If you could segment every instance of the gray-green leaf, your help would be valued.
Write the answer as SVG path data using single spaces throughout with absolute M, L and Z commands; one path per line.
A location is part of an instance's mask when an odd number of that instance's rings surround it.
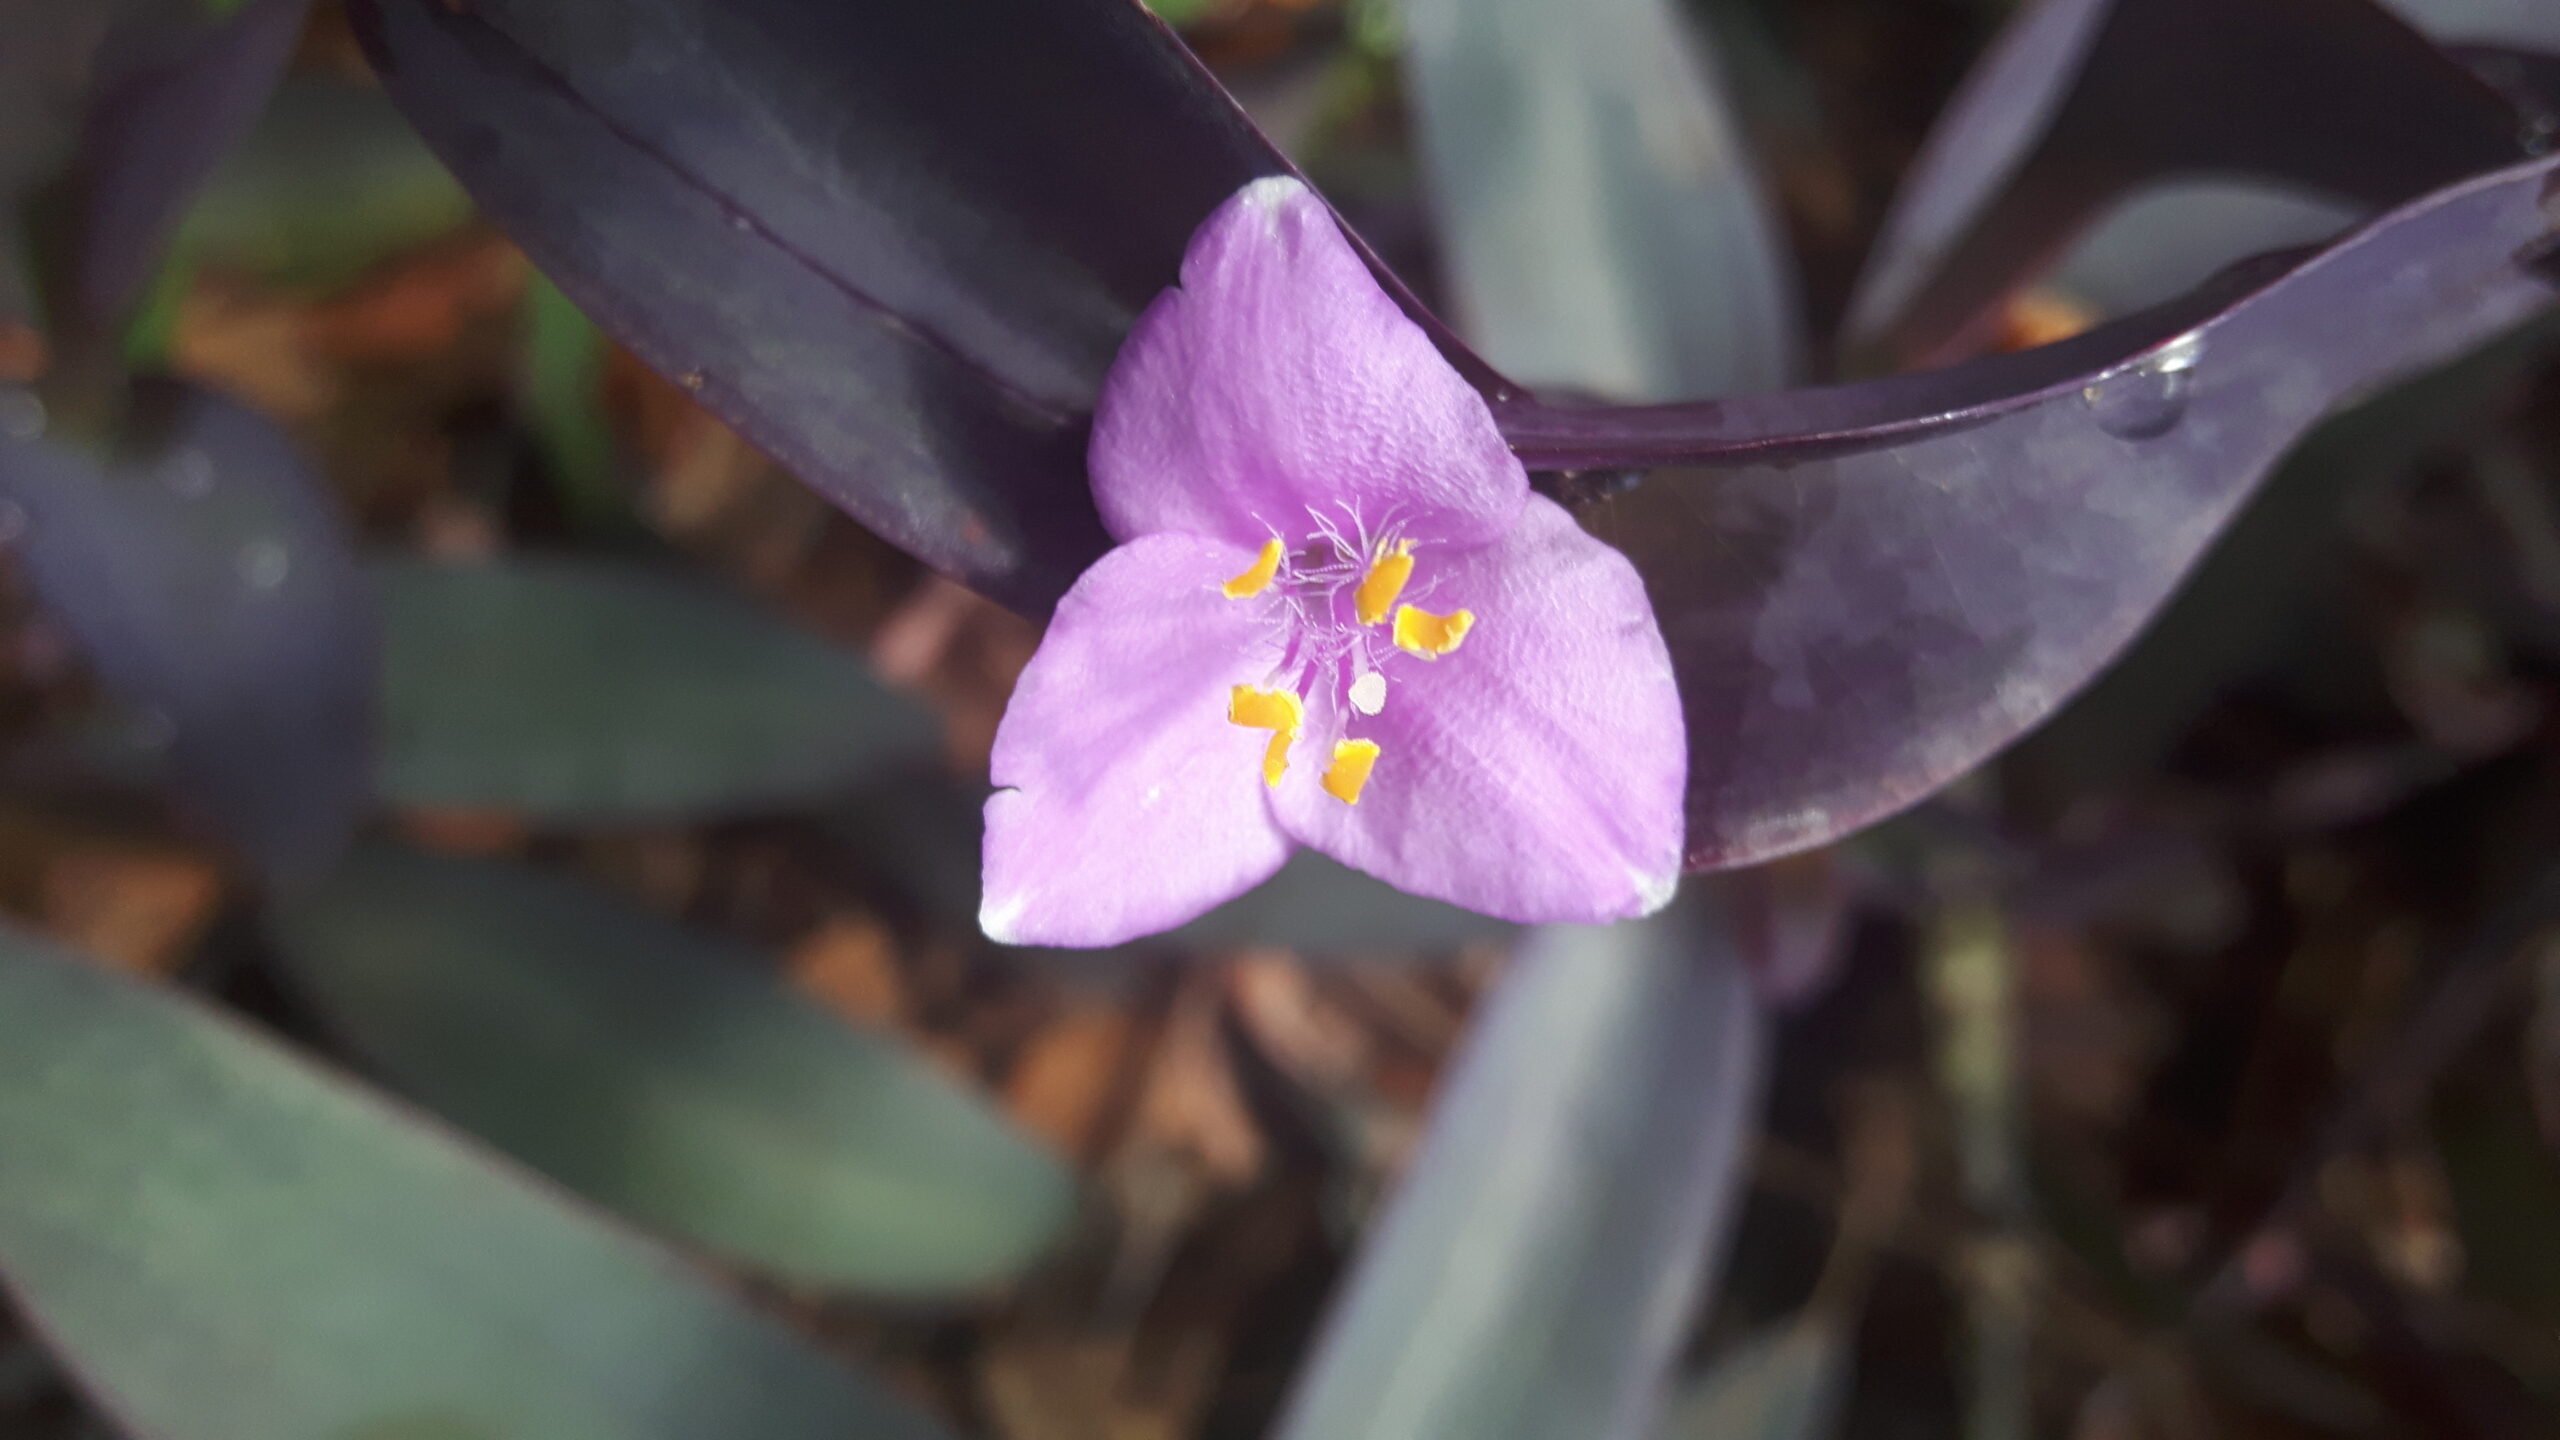
M 644 567 L 590 559 L 520 557 L 486 564 L 448 565 L 401 559 L 376 566 L 385 610 L 387 661 L 382 786 L 388 799 L 403 805 L 505 809 L 557 824 L 692 818 L 809 806 L 853 787 L 885 768 L 933 754 L 934 726 L 919 706 L 881 685 L 857 656 L 783 621 L 740 595 Z
M 899 1294 L 959 1293 L 1010 1278 L 1039 1256 L 1072 1214 L 1074 1182 L 1062 1167 L 895 1038 L 847 1025 L 778 988 L 767 959 L 519 865 L 364 848 L 324 887 L 278 910 L 273 929 L 284 962 L 326 1021 L 392 1080 L 433 1108 L 606 1206 L 795 1281 Z
M 944 1433 L 674 1259 L 192 1001 L 83 964 L 17 932 L 0 932 L 0 1276 L 64 1358 L 133 1433 L 178 1440 L 930 1440 Z

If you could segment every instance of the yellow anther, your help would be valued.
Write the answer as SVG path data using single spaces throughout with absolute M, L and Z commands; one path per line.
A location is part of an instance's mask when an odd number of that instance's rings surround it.
M 1403 605 L 1396 612 L 1393 635 L 1396 646 L 1408 653 L 1426 659 L 1435 659 L 1456 649 L 1472 628 L 1475 618 L 1470 610 L 1460 609 L 1441 616 L 1410 605 Z
M 1246 598 L 1260 593 L 1271 583 L 1283 558 L 1284 548 L 1280 539 L 1272 538 L 1265 542 L 1255 562 L 1244 571 L 1222 583 L 1222 593 L 1229 599 Z
M 1268 729 L 1273 732 L 1263 757 L 1262 772 L 1267 785 L 1276 785 L 1286 769 L 1288 751 L 1303 722 L 1303 704 L 1294 692 L 1284 689 L 1268 689 L 1247 685 L 1232 686 L 1228 718 L 1231 723 L 1250 728 Z
M 1267 786 L 1277 786 L 1287 767 L 1289 749 L 1295 738 L 1295 731 L 1275 731 L 1267 745 L 1262 764 L 1262 774 Z
M 1327 793 L 1347 804 L 1356 804 L 1380 753 L 1377 742 L 1363 739 L 1347 739 L 1336 743 L 1330 763 L 1322 778 L 1321 784 Z
M 1354 592 L 1355 614 L 1362 625 L 1378 624 L 1385 619 L 1410 579 L 1414 566 L 1412 541 L 1399 541 L 1392 549 L 1381 551 Z
M 1303 706 L 1297 694 L 1287 689 L 1270 689 L 1240 684 L 1232 687 L 1228 719 L 1238 725 L 1294 734 L 1303 723 Z

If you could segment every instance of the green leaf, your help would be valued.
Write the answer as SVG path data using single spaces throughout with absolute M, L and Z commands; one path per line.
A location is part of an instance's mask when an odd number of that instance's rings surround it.
M 273 929 L 286 967 L 327 1022 L 396 1084 L 446 1116 L 616 1211 L 795 1281 L 898 1294 L 953 1294 L 1008 1279 L 1034 1261 L 1071 1216 L 1074 1184 L 1063 1168 L 894 1038 L 849 1026 L 778 988 L 767 959 L 519 866 L 374 847 L 360 851 L 326 886 L 280 910 Z
M 526 409 L 572 514 L 596 529 L 625 528 L 633 523 L 632 508 L 616 474 L 615 440 L 603 409 L 602 384 L 608 343 L 602 331 L 552 281 L 537 272 L 529 280 L 523 307 L 525 328 L 521 384 Z
M 1722 1248 L 1755 1128 L 1766 1038 L 1758 1000 L 1739 960 L 1694 900 L 1648 920 L 1609 927 L 1558 927 L 1533 931 L 1454 1064 L 1408 1173 L 1370 1238 L 1277 1436 L 1282 1440 L 1621 1440 L 1646 1421 Z
M 681 1263 L 191 1000 L 91 967 L 16 932 L 0 934 L 0 1273 L 47 1339 L 131 1433 L 172 1440 L 927 1440 L 943 1433 Z
M 397 560 L 376 566 L 385 612 L 387 660 L 382 789 L 396 805 L 503 809 L 560 824 L 703 817 L 811 806 L 888 768 L 933 755 L 935 728 L 921 707 L 881 685 L 857 656 L 785 622 L 741 596 L 645 567 L 590 559 L 518 557 L 474 566 Z
M 1818 1440 L 1835 1433 L 1852 1357 L 1837 1324 L 1810 1313 L 1791 1324 L 1749 1337 L 1718 1355 L 1712 1364 L 1678 1393 L 1663 1415 L 1656 1440 Z

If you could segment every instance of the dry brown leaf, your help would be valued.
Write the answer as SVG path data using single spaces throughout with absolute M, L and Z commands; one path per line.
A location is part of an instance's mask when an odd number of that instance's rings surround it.
M 1212 1337 L 1200 1337 L 1176 1356 L 1150 1355 L 1150 1380 L 1142 1395 L 1124 1383 L 1130 1369 L 1132 1340 L 1127 1336 L 1040 1335 L 1005 1341 L 989 1347 L 979 1364 L 980 1392 L 1001 1440 L 1182 1440 L 1194 1434 L 1196 1417 L 1208 1402 L 1217 1372 L 1218 1348 Z
M 405 810 L 396 815 L 396 823 L 406 837 L 423 848 L 464 855 L 487 856 L 513 853 L 523 846 L 530 834 L 523 820 L 512 812 L 494 809 L 423 808 Z
M 890 932 L 876 920 L 866 916 L 833 915 L 790 950 L 785 968 L 797 988 L 841 1016 L 873 1025 L 896 1026 L 908 1014 L 908 998 Z
M 43 924 L 46 931 L 67 945 L 126 970 L 160 975 L 174 971 L 211 921 L 222 894 L 220 870 L 204 856 L 189 851 L 105 844 L 76 846 L 58 854 L 44 870 Z
M 1303 966 L 1288 951 L 1262 950 L 1238 956 L 1227 969 L 1228 994 L 1238 1016 L 1266 1056 L 1312 1092 L 1336 1091 L 1357 1084 L 1368 1066 L 1374 1046 L 1371 1035 L 1356 1019 L 1322 995 Z
M 1125 1086 L 1139 1027 L 1122 1011 L 1095 1007 L 1070 1010 L 1042 1030 L 1024 1049 L 1005 1086 L 1006 1106 L 1019 1125 L 1069 1157 L 1089 1158 L 1103 1145 L 1114 1101 Z

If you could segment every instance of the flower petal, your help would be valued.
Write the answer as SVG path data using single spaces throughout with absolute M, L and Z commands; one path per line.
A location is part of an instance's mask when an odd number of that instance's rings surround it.
M 1072 586 L 1015 689 L 995 738 L 990 773 L 1000 789 L 987 803 L 981 928 L 1006 943 L 1073 946 L 1111 945 L 1184 922 L 1269 877 L 1292 849 L 1271 818 L 1260 771 L 1269 734 L 1226 722 L 1230 686 L 1262 681 L 1280 654 L 1280 638 L 1266 601 L 1226 599 L 1219 584 L 1255 561 L 1252 549 L 1197 537 L 1168 535 L 1144 538 L 1111 551 Z
M 1243 187 L 1202 225 L 1184 258 L 1181 288 L 1161 294 L 1135 324 L 1102 388 L 1089 457 L 1095 496 L 1108 528 L 1120 540 L 1165 530 L 1212 535 L 1256 546 L 1275 531 L 1296 545 L 1313 510 L 1340 524 L 1349 501 L 1373 530 L 1393 523 L 1425 541 L 1478 544 L 1505 531 L 1529 494 L 1524 469 L 1506 447 L 1485 403 L 1378 285 L 1321 200 L 1295 179 L 1275 176 Z
M 1493 545 L 1447 555 L 1430 578 L 1438 601 L 1475 612 L 1463 645 L 1437 659 L 1398 662 L 1381 714 L 1348 717 L 1323 686 L 1308 707 L 1307 739 L 1326 747 L 1341 733 L 1377 740 L 1381 751 L 1355 806 L 1326 795 L 1313 766 L 1293 769 L 1272 797 L 1282 828 L 1302 843 L 1413 893 L 1528 924 L 1595 921 L 1645 914 L 1670 898 L 1680 871 L 1687 750 L 1681 708 L 1666 649 L 1641 582 L 1623 555 L 1580 530 L 1560 506 L 1534 497 L 1511 534 Z

